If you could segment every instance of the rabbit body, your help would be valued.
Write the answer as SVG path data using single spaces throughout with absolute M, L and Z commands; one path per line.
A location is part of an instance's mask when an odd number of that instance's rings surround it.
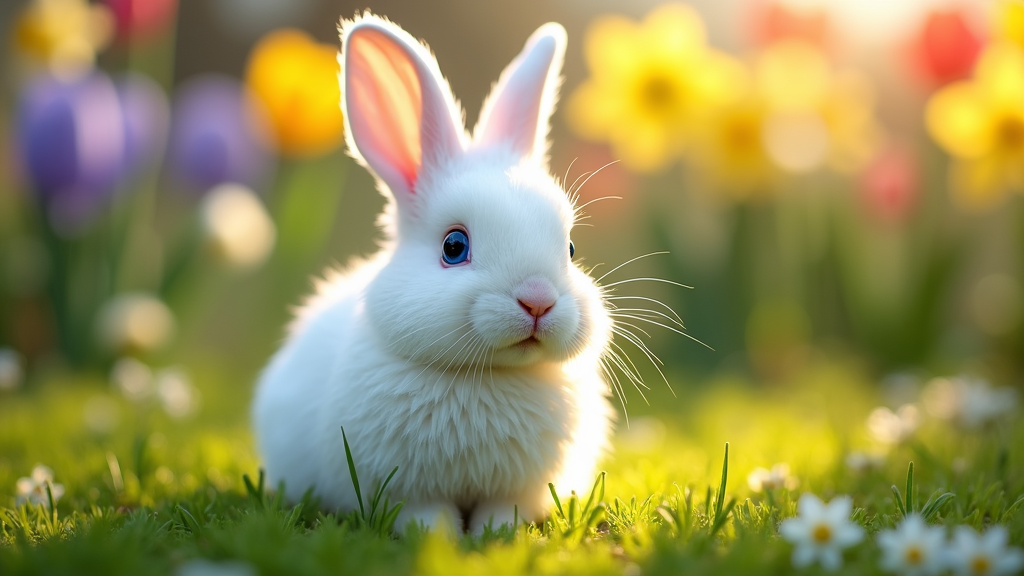
M 545 163 L 547 122 L 553 105 L 565 34 L 557 25 L 542 26 L 503 75 L 487 103 L 473 139 L 466 135 L 453 99 L 427 50 L 390 22 L 368 15 L 343 25 L 343 100 L 350 151 L 376 175 L 390 201 L 381 222 L 386 239 L 378 255 L 329 276 L 301 309 L 285 344 L 275 355 L 258 382 L 253 411 L 257 439 L 271 487 L 283 481 L 288 499 L 297 499 L 311 486 L 325 507 L 346 511 L 359 506 L 350 478 L 341 430 L 344 426 L 365 496 L 398 465 L 387 496 L 405 502 L 396 528 L 415 520 L 429 527 L 467 517 L 472 530 L 522 519 L 540 519 L 551 504 L 549 481 L 561 492 L 589 490 L 608 437 L 613 414 L 599 362 L 610 336 L 611 324 L 599 287 L 570 260 L 569 235 L 576 215 L 563 189 L 549 176 Z

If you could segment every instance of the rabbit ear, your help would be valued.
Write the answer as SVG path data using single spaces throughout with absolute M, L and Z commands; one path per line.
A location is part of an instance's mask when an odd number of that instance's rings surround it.
M 401 205 L 413 199 L 422 171 L 454 157 L 463 150 L 461 116 L 450 90 L 440 73 L 436 61 L 426 48 L 396 25 L 368 14 L 355 21 L 342 21 L 343 46 L 341 82 L 342 100 L 348 145 L 351 153 L 362 160 L 390 189 Z
M 566 44 L 566 33 L 562 25 L 551 22 L 543 25 L 531 35 L 522 51 L 503 72 L 484 105 L 475 132 L 477 142 L 485 146 L 505 143 L 512 146 L 513 150 L 523 156 L 530 156 L 543 163 L 547 152 L 547 135 L 560 81 L 559 75 L 563 62 Z

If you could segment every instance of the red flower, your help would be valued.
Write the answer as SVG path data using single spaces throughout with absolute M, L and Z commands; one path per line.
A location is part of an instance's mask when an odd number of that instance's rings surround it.
M 860 183 L 865 208 L 876 219 L 884 221 L 902 221 L 908 216 L 916 201 L 918 193 L 918 167 L 911 151 L 900 145 L 889 145 L 882 150 L 862 173 Z
M 116 24 L 117 35 L 120 40 L 140 40 L 148 38 L 161 32 L 174 18 L 177 7 L 177 0 L 104 0 L 114 15 Z
M 984 38 L 974 27 L 970 14 L 965 11 L 965 6 L 936 8 L 924 19 L 911 44 L 911 57 L 915 65 L 926 79 L 933 84 L 940 85 L 968 77 L 984 44 Z

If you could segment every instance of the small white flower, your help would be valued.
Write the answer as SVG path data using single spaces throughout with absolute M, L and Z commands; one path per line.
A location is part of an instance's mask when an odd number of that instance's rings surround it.
M 911 404 L 906 404 L 894 411 L 886 407 L 878 407 L 871 412 L 867 420 L 867 427 L 872 437 L 884 444 L 896 444 L 904 442 L 912 436 L 919 426 L 920 419 L 917 407 Z
M 276 234 L 274 224 L 257 195 L 247 187 L 237 183 L 225 183 L 212 188 L 203 199 L 200 209 L 203 228 L 209 247 L 216 256 L 228 264 L 240 268 L 251 268 L 259 265 L 268 257 L 274 246 Z
M 120 391 L 125 398 L 134 403 L 138 403 L 148 400 L 156 393 L 153 374 L 150 368 L 140 361 L 130 357 L 124 357 L 115 362 L 111 370 L 110 380 L 113 387 Z
M 942 419 L 953 420 L 967 428 L 977 428 L 1014 411 L 1018 401 L 1017 391 L 1009 387 L 993 388 L 986 380 L 961 377 L 953 378 L 936 378 L 929 383 L 923 393 L 923 399 L 926 407 L 931 414 Z
M 990 528 L 982 535 L 967 526 L 959 526 L 955 529 L 952 540 L 947 551 L 947 565 L 954 573 L 963 576 L 995 576 L 1017 574 L 1024 566 L 1024 552 L 1020 548 L 1007 546 L 1008 534 L 1005 527 L 996 525 Z
M 852 500 L 847 496 L 836 497 L 826 505 L 816 496 L 806 492 L 798 502 L 798 516 L 783 521 L 780 526 L 780 533 L 783 538 L 795 545 L 792 557 L 793 566 L 799 568 L 805 567 L 817 561 L 828 571 L 837 570 L 842 564 L 842 550 L 858 543 L 863 539 L 864 529 L 848 520 L 852 510 Z
M 881 468 L 885 462 L 885 457 L 883 454 L 868 452 L 853 451 L 848 454 L 845 460 L 846 466 L 852 471 L 859 474 L 865 473 L 871 470 L 877 470 Z
M 798 479 L 790 475 L 790 468 L 788 464 L 783 463 L 779 463 L 772 466 L 771 470 L 761 467 L 756 468 L 747 476 L 748 484 L 751 490 L 755 492 L 760 492 L 782 488 L 793 489 L 799 485 Z
M 96 328 L 100 340 L 107 348 L 116 352 L 145 352 L 160 348 L 171 340 L 175 331 L 175 321 L 172 312 L 162 301 L 153 295 L 140 293 L 125 293 L 114 296 L 104 304 L 97 315 Z
M 928 525 L 919 514 L 913 514 L 905 518 L 894 530 L 884 530 L 877 535 L 876 540 L 883 553 L 881 564 L 883 570 L 907 576 L 929 576 L 939 574 L 945 567 L 944 547 L 945 543 L 945 530 L 941 527 Z
M 7 347 L 0 347 L 0 390 L 12 390 L 17 388 L 21 385 L 23 378 L 23 373 L 21 357 L 15 350 Z
M 193 414 L 198 407 L 198 394 L 188 377 L 181 369 L 171 367 L 163 369 L 157 372 L 155 379 L 157 394 L 166 413 L 174 418 L 181 418 Z
M 38 463 L 33 469 L 29 477 L 18 478 L 16 485 L 17 491 L 16 503 L 20 505 L 27 503 L 34 505 L 40 504 L 49 506 L 49 498 L 47 494 L 47 485 L 49 485 L 55 504 L 65 492 L 64 485 L 53 483 L 53 473 L 50 468 Z

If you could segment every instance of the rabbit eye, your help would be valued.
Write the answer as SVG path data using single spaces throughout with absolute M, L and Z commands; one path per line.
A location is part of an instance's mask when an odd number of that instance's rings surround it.
M 469 257 L 469 239 L 466 231 L 459 229 L 455 229 L 448 232 L 444 239 L 442 247 L 442 258 L 444 263 L 448 265 L 457 265 L 468 261 Z
M 575 250 L 574 245 L 572 241 L 570 241 L 569 244 L 569 255 L 571 260 L 574 256 Z

